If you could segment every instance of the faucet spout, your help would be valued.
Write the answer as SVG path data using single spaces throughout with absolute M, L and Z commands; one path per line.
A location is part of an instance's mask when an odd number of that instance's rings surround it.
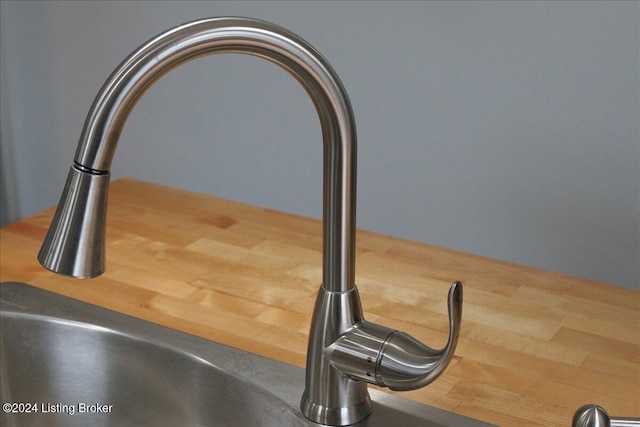
M 245 18 L 211 18 L 188 23 L 169 30 L 143 44 L 119 65 L 100 90 L 87 116 L 76 153 L 61 199 L 38 257 L 43 266 L 57 273 L 78 277 L 96 277 L 105 271 L 105 238 L 107 198 L 111 163 L 122 128 L 135 103 L 153 83 L 178 65 L 205 55 L 220 53 L 241 53 L 257 56 L 276 63 L 297 79 L 310 96 L 319 116 L 323 138 L 323 273 L 312 321 L 307 356 L 306 385 L 301 404 L 301 412 L 314 422 L 333 425 L 350 425 L 365 419 L 372 411 L 366 383 L 374 383 L 400 390 L 425 386 L 442 373 L 453 355 L 459 333 L 462 301 L 462 285 L 456 281 L 449 294 L 450 336 L 447 346 L 439 351 L 427 347 L 407 335 L 364 320 L 355 280 L 356 129 L 350 101 L 342 84 L 332 67 L 311 45 L 287 30 L 267 22 Z
M 199 57 L 220 53 L 242 53 L 264 58 L 282 67 L 299 81 L 314 103 L 320 120 L 324 143 L 323 189 L 323 286 L 330 290 L 344 292 L 353 288 L 355 279 L 355 266 L 356 128 L 350 101 L 340 80 L 328 61 L 308 43 L 288 30 L 267 22 L 246 18 L 212 18 L 191 22 L 169 30 L 143 44 L 119 65 L 103 85 L 87 115 L 67 184 L 77 181 L 87 182 L 83 189 L 74 194 L 73 200 L 61 200 L 59 206 L 84 202 L 95 180 L 105 181 L 104 175 L 108 175 L 121 131 L 130 112 L 141 97 L 152 84 L 175 67 Z M 61 274 L 89 277 L 102 274 L 104 266 L 89 263 L 99 258 L 104 244 L 97 236 L 82 243 L 97 255 L 85 258 L 84 263 L 68 261 L 75 256 L 75 250 L 68 245 L 56 244 L 51 235 L 39 257 L 44 266 Z M 66 228 L 72 219 L 64 216 L 65 212 L 57 211 L 52 229 Z M 64 267 L 74 266 L 70 271 Z

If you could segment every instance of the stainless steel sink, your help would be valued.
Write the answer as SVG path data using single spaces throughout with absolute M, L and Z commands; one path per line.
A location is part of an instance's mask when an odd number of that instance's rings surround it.
M 0 285 L 1 303 L 0 394 L 3 406 L 0 422 L 3 426 L 318 426 L 299 413 L 299 402 L 304 386 L 304 369 L 282 363 L 19 283 L 4 283 Z M 373 414 L 357 426 L 484 426 L 488 424 L 371 389 Z

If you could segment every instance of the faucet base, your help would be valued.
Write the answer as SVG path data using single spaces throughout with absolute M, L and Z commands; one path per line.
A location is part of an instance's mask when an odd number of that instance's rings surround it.
M 327 290 L 324 286 L 320 287 L 316 301 L 310 333 L 307 357 L 306 384 L 300 407 L 302 412 L 308 419 L 321 424 L 339 426 L 354 424 L 366 418 L 371 412 L 372 407 L 366 383 L 346 374 L 333 365 L 327 356 L 328 348 L 342 336 L 364 320 L 357 288 L 355 286 L 347 292 L 336 292 Z
M 367 398 L 359 404 L 353 406 L 341 408 L 332 408 L 310 401 L 305 393 L 302 398 L 301 405 L 302 413 L 309 419 L 320 424 L 335 426 L 337 425 L 341 426 L 354 424 L 365 419 L 371 414 L 372 408 L 371 401 L 367 394 Z

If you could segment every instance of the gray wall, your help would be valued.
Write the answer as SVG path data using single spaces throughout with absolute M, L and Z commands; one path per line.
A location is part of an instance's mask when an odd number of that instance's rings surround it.
M 87 111 L 102 82 L 126 55 L 153 35 L 187 20 L 218 15 L 247 15 L 273 21 L 300 34 L 328 58 L 341 77 L 352 100 L 359 132 L 358 224 L 361 228 L 628 287 L 640 286 L 639 2 L 630 2 L 234 2 L 1 2 L 2 92 L 2 201 L 4 222 L 35 213 L 57 202 Z M 285 72 L 261 59 L 236 55 L 219 55 L 188 63 L 161 79 L 141 100 L 127 121 L 114 162 L 114 177 L 129 176 L 319 218 L 321 213 L 321 136 L 317 116 L 303 89 Z

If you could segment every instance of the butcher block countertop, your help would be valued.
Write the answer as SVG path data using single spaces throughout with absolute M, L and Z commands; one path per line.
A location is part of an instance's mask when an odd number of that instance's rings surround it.
M 570 426 L 573 412 L 585 403 L 598 403 L 614 416 L 640 416 L 640 292 L 359 230 L 357 236 L 356 279 L 366 319 L 407 332 L 435 349 L 444 346 L 448 332 L 446 299 L 449 286 L 455 279 L 464 282 L 463 321 L 456 354 L 445 373 L 427 388 L 401 393 L 404 397 L 502 426 Z M 313 305 L 321 280 L 322 242 L 320 221 L 131 179 L 119 179 L 110 186 L 107 237 L 107 273 L 93 280 L 78 280 L 57 276 L 41 268 L 35 258 L 54 212 L 52 208 L 1 229 L 0 280 L 22 282 L 301 367 L 305 365 L 307 339 Z

